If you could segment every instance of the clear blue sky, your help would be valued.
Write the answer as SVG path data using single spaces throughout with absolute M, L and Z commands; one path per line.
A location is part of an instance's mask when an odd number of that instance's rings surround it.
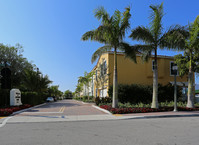
M 104 6 L 107 11 L 111 14 L 117 9 L 124 12 L 124 8 L 130 5 L 132 17 L 131 20 L 131 28 L 134 28 L 139 25 L 143 25 L 145 26 L 149 24 L 149 19 L 148 19 L 150 12 L 149 5 L 164 2 L 164 9 L 165 15 L 163 19 L 163 22 L 165 30 L 172 24 L 177 24 L 186 25 L 190 22 L 193 22 L 196 17 L 199 13 L 199 0 L 121 0 L 0 0 L 0 43 L 12 45 L 19 43 L 24 47 L 24 55 L 29 61 L 31 60 L 39 67 L 43 74 L 47 74 L 53 82 L 53 85 L 60 85 L 60 90 L 64 91 L 68 89 L 74 91 L 76 86 L 78 77 L 84 74 L 84 70 L 88 72 L 93 68 L 95 64 L 91 64 L 91 57 L 93 53 L 101 44 L 94 42 L 86 41 L 88 42 L 83 42 L 80 40 L 82 35 L 86 32 L 99 26 L 99 21 L 93 16 L 93 10 L 99 6 Z M 158 53 L 162 55 L 174 55 L 178 52 L 168 51 L 159 51 Z M 135 43 L 128 39 L 125 40 L 131 44 Z M 127 37 L 130 33 L 130 30 L 127 35 Z

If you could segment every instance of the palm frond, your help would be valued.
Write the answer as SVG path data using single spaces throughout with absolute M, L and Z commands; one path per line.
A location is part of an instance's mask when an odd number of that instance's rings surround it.
M 138 51 L 138 48 L 135 46 L 131 46 L 127 43 L 121 42 L 123 43 L 120 43 L 119 49 L 123 51 L 124 51 L 126 57 L 130 58 L 132 60 L 136 63 L 137 63 L 136 59 L 136 55 Z
M 111 27 L 107 25 L 102 25 L 98 27 L 95 32 L 95 40 L 101 43 L 106 43 L 104 44 L 109 43 L 111 42 L 113 37 Z
M 104 45 L 106 46 L 103 46 L 97 49 L 92 56 L 91 62 L 94 63 L 97 59 L 98 58 L 104 53 L 111 50 L 113 48 L 109 45 Z
M 95 38 L 94 35 L 95 34 L 94 30 L 90 30 L 92 31 L 89 31 L 83 34 L 83 35 L 81 39 L 81 40 L 85 41 L 90 39 L 91 41 L 96 39 L 93 38 Z
M 161 35 L 162 27 L 162 18 L 164 14 L 163 11 L 163 3 L 160 4 L 162 5 L 150 5 L 150 7 L 152 10 L 151 16 L 150 17 L 151 21 L 150 23 L 151 27 L 150 29 L 152 33 L 155 38 L 155 39 L 159 39 L 160 35 Z
M 152 45 L 141 45 L 137 44 L 139 45 L 130 46 L 133 47 L 131 49 L 135 50 L 139 53 L 141 53 L 141 57 L 144 62 L 147 62 L 149 58 L 150 56 L 151 58 L 151 54 L 154 49 L 154 46 Z
M 144 62 L 148 62 L 148 60 L 151 56 L 153 49 L 152 45 L 151 47 L 150 45 L 147 49 L 147 46 L 143 46 L 143 48 L 141 47 L 139 47 L 143 49 L 142 56 L 141 57 Z
M 110 22 L 110 17 L 106 10 L 105 11 L 104 7 L 100 6 L 102 7 L 98 7 L 98 8 L 94 10 L 94 16 L 99 20 L 101 20 L 102 24 L 105 24 Z
M 89 31 L 84 34 L 83 35 L 81 39 L 81 40 L 86 41 L 88 40 L 95 41 L 102 43 L 105 43 L 105 39 L 103 38 L 105 33 L 105 30 L 103 26 L 99 26 L 96 30 Z
M 129 20 L 131 16 L 130 11 L 130 7 L 126 7 L 128 8 L 124 8 L 127 10 L 123 13 L 122 21 L 121 19 L 120 33 L 122 33 L 119 35 L 124 36 L 125 36 L 125 32 L 130 28 L 130 21 Z
M 199 15 L 198 15 L 195 20 L 191 26 L 190 33 L 190 43 L 192 46 L 193 47 L 198 47 L 199 45 Z
M 186 46 L 186 40 L 189 36 L 189 32 L 187 28 L 188 27 L 178 25 L 174 25 L 172 26 L 171 26 L 167 32 L 160 38 L 159 42 L 159 46 L 162 50 L 164 48 L 173 49 L 184 50 Z
M 150 30 L 143 26 L 138 26 L 137 28 L 133 29 L 131 34 L 132 35 L 128 36 L 134 40 L 141 41 L 148 44 L 150 43 L 154 43 L 154 39 L 152 33 L 151 34 Z

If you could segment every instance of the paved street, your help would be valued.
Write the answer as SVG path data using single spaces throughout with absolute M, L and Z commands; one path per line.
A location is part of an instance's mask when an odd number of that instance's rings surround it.
M 191 118 L 166 118 L 146 119 L 126 120 L 104 121 L 93 121 L 65 122 L 61 122 L 29 123 L 9 123 L 1 129 L 0 135 L 1 145 L 198 145 L 199 141 L 198 135 L 199 133 L 199 117 L 193 117 Z
M 18 116 L 36 116 L 34 115 L 41 116 L 45 116 L 43 115 L 52 116 L 62 116 L 79 115 L 98 115 L 105 114 L 104 112 L 100 111 L 97 109 L 93 108 L 91 104 L 84 104 L 78 101 L 72 100 L 63 100 L 61 101 L 49 103 L 46 103 L 46 104 L 35 108 L 24 112 L 19 114 Z
M 161 118 L 154 118 L 146 119 L 151 116 L 143 113 L 123 115 L 110 115 L 95 108 L 90 104 L 85 104 L 81 102 L 72 100 L 63 100 L 52 103 L 48 103 L 13 116 L 0 119 L 1 123 L 0 128 L 0 135 L 1 145 L 133 145 L 197 145 L 199 141 L 198 135 L 199 133 L 199 117 L 185 117 Z M 151 113 L 151 115 L 177 115 L 172 112 L 160 113 Z M 186 114 L 189 112 L 177 112 L 180 114 Z M 146 115 L 146 118 L 141 116 Z M 195 115 L 198 115 L 197 111 Z M 140 115 L 140 119 L 134 119 L 139 118 Z

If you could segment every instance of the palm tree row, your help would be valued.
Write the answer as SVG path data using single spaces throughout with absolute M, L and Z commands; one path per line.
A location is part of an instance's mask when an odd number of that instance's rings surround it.
M 131 40 L 141 41 L 141 44 L 131 46 L 127 43 L 124 42 L 125 35 L 127 31 L 130 27 L 130 20 L 129 20 L 131 16 L 130 11 L 130 7 L 127 7 L 123 13 L 117 10 L 116 10 L 112 16 L 109 15 L 106 10 L 102 7 L 95 10 L 95 17 L 101 22 L 100 26 L 96 29 L 86 32 L 82 37 L 83 42 L 87 40 L 95 41 L 105 44 L 96 50 L 92 56 L 92 63 L 103 53 L 109 51 L 113 49 L 114 51 L 114 58 L 113 91 L 113 98 L 112 107 L 117 109 L 118 105 L 118 92 L 117 69 L 117 52 L 118 50 L 122 51 L 136 63 L 136 52 L 141 52 L 143 60 L 147 61 L 150 56 L 154 53 L 154 60 L 153 83 L 153 89 L 152 108 L 158 108 L 158 71 L 157 52 L 158 48 L 163 49 L 168 49 L 187 50 L 189 48 L 198 49 L 198 19 L 194 23 L 189 31 L 186 31 L 185 27 L 179 26 L 179 25 L 171 27 L 168 31 L 164 32 L 163 29 L 162 19 L 164 14 L 163 11 L 163 3 L 160 5 L 151 5 L 150 7 L 152 11 L 150 18 L 150 27 L 138 26 L 137 28 L 133 29 L 129 37 L 133 39 Z M 193 76 L 190 72 L 189 77 Z M 190 87 L 189 92 L 193 90 Z M 193 68 L 190 66 L 190 71 Z M 190 79 L 190 84 L 192 83 Z M 189 104 L 189 98 L 188 101 Z M 191 107 L 191 105 L 188 106 Z

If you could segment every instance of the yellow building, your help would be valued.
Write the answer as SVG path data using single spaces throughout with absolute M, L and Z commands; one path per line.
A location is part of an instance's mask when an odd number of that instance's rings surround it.
M 149 62 L 143 62 L 141 58 L 141 55 L 137 55 L 137 63 L 134 63 L 131 59 L 126 57 L 123 53 L 118 53 L 117 56 L 118 81 L 118 84 L 133 84 L 152 85 L 153 83 L 153 65 L 154 57 L 149 58 Z M 108 52 L 101 55 L 101 56 L 98 60 L 97 64 L 96 65 L 93 69 L 92 71 L 96 71 L 95 76 L 92 81 L 93 82 L 92 93 L 95 97 L 98 96 L 103 97 L 108 96 L 108 91 L 109 87 L 113 84 L 113 74 L 114 60 L 114 56 L 113 52 Z M 169 83 L 173 83 L 174 79 L 174 75 L 172 69 L 171 69 L 174 63 L 174 58 L 170 56 L 158 56 L 158 83 L 164 85 L 168 84 Z M 187 76 L 179 77 L 181 76 L 177 75 L 177 85 L 182 86 L 187 86 Z

